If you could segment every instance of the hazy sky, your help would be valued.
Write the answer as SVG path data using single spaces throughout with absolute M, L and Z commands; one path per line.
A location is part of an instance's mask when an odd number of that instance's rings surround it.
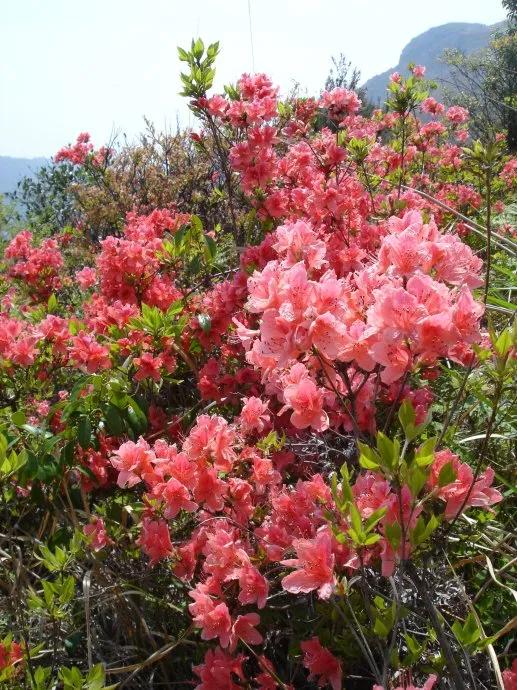
M 177 94 L 180 89 L 176 45 L 187 46 L 192 36 L 199 35 L 207 42 L 220 40 L 222 50 L 218 63 L 216 86 L 235 81 L 242 72 L 253 70 L 247 0 L 0 0 L 0 155 L 25 156 L 52 155 L 60 146 L 73 140 L 79 131 L 89 131 L 97 145 L 107 140 L 113 130 L 126 132 L 132 138 L 141 128 L 144 114 L 160 126 L 189 121 L 183 101 Z M 361 69 L 364 80 L 396 64 L 406 42 L 431 27 L 457 20 L 492 24 L 505 18 L 501 0 L 250 0 L 255 71 L 268 72 L 285 93 L 296 80 L 311 93 L 318 92 L 328 72 L 332 56 L 342 52 Z

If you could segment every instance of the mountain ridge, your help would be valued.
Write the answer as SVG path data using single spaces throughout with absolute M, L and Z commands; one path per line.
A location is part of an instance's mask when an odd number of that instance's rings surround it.
M 0 194 L 4 194 L 15 191 L 18 182 L 25 176 L 33 176 L 44 165 L 49 162 L 47 158 L 42 157 L 24 158 L 20 158 L 9 156 L 0 156 Z
M 440 58 L 446 48 L 459 50 L 467 54 L 472 54 L 486 47 L 496 31 L 504 26 L 505 21 L 491 25 L 463 22 L 452 22 L 433 27 L 415 37 L 403 48 L 397 65 L 367 80 L 363 85 L 367 92 L 370 101 L 377 105 L 382 105 L 386 96 L 386 88 L 390 75 L 394 72 L 407 73 L 409 63 L 421 64 L 426 67 L 426 77 L 441 82 L 446 82 L 450 74 L 449 67 Z

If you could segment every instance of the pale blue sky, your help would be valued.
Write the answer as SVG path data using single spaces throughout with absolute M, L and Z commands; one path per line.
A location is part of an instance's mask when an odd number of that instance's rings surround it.
M 0 155 L 26 156 L 51 155 L 62 145 L 73 140 L 79 131 L 90 131 L 97 145 L 107 140 L 114 129 L 134 136 L 141 128 L 144 114 L 159 126 L 175 124 L 177 116 L 185 124 L 189 118 L 179 93 L 177 45 L 187 46 L 192 36 L 199 35 L 207 42 L 220 39 L 222 51 L 218 63 L 217 86 L 235 80 L 243 72 L 252 70 L 248 9 L 248 0 L 4 0 L 0 1 Z M 433 26 L 457 20 L 492 24 L 505 18 L 500 0 L 251 0 L 255 71 L 268 72 L 286 93 L 295 79 L 312 94 L 318 92 L 328 72 L 331 56 L 343 52 L 361 69 L 364 80 L 396 64 L 402 49 L 410 39 Z

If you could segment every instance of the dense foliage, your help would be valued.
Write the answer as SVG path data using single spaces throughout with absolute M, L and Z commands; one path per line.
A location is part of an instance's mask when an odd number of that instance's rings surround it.
M 205 690 L 330 688 L 515 688 L 514 640 L 515 488 L 515 344 L 513 284 L 517 245 L 509 220 L 517 182 L 517 161 L 508 157 L 502 134 L 482 142 L 469 139 L 469 113 L 461 106 L 446 107 L 431 97 L 423 66 L 412 66 L 409 78 L 391 75 L 385 110 L 365 115 L 356 92 L 338 85 L 317 97 L 281 99 L 267 75 L 244 75 L 223 94 L 211 94 L 218 46 L 197 41 L 180 53 L 183 89 L 200 126 L 196 132 L 160 135 L 151 128 L 136 146 L 94 148 L 87 133 L 57 153 L 52 166 L 23 190 L 28 226 L 5 241 L 0 288 L 0 362 L 1 602 L 0 683 L 31 690 L 178 687 Z

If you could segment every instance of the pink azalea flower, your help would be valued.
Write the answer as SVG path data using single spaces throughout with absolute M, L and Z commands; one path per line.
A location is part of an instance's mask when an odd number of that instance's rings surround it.
M 205 508 L 214 512 L 224 509 L 224 498 L 227 494 L 228 488 L 225 482 L 218 477 L 215 468 L 210 468 L 199 471 L 198 480 L 194 490 L 194 498 L 199 504 L 204 504 Z
M 208 100 L 207 106 L 211 114 L 216 117 L 220 117 L 224 114 L 228 107 L 228 101 L 220 95 L 215 95 Z
M 84 527 L 83 531 L 88 540 L 90 547 L 95 551 L 99 551 L 107 545 L 113 543 L 109 537 L 105 527 L 104 521 L 100 518 L 94 517 L 90 523 Z
M 268 404 L 263 402 L 259 398 L 251 396 L 251 397 L 242 399 L 244 403 L 239 419 L 241 430 L 245 433 L 256 431 L 260 434 L 264 429 L 265 425 L 269 422 Z
M 337 120 L 341 119 L 348 114 L 356 113 L 359 109 L 361 105 L 361 101 L 355 92 L 341 87 L 335 87 L 331 92 L 324 91 L 321 97 L 320 102 L 321 107 L 328 109 L 330 117 Z
M 385 367 L 381 373 L 381 379 L 384 383 L 389 384 L 401 378 L 409 368 L 411 360 L 411 355 L 407 348 L 394 342 L 388 342 L 380 340 L 371 347 L 371 354 L 374 360 Z
M 161 356 L 153 357 L 149 352 L 145 352 L 139 357 L 134 358 L 133 362 L 137 369 L 135 375 L 135 379 L 139 381 L 150 378 L 156 381 L 159 381 L 162 375 L 160 370 L 163 365 L 163 360 Z
M 197 509 L 197 503 L 191 500 L 189 491 L 187 487 L 175 478 L 171 477 L 166 482 L 158 484 L 153 487 L 152 496 L 162 499 L 165 503 L 164 517 L 170 519 L 175 518 L 181 509 L 191 513 Z
M 120 472 L 116 483 L 122 488 L 134 486 L 141 481 L 146 474 L 153 474 L 152 462 L 156 458 L 146 441 L 140 438 L 136 444 L 132 441 L 128 441 L 121 445 L 111 458 L 111 464 Z
M 261 644 L 264 641 L 262 635 L 256 630 L 256 626 L 260 623 L 260 616 L 256 613 L 249 613 L 247 614 L 237 616 L 232 628 L 229 645 L 228 647 L 230 652 L 234 651 L 239 640 L 251 645 Z
M 421 103 L 420 107 L 423 112 L 437 115 L 442 114 L 445 110 L 445 106 L 441 103 L 437 102 L 433 97 L 428 97 Z
M 426 360 L 433 361 L 439 356 L 445 356 L 448 350 L 457 340 L 457 332 L 454 326 L 449 313 L 445 312 L 440 314 L 435 314 L 426 317 L 420 320 L 417 326 L 416 339 L 416 349 Z
M 240 591 L 238 599 L 240 603 L 244 605 L 256 603 L 259 609 L 264 608 L 267 599 L 269 588 L 269 584 L 265 577 L 252 565 L 247 561 L 240 570 L 239 577 L 239 583 Z
M 28 336 L 20 338 L 11 344 L 10 357 L 14 363 L 23 366 L 29 366 L 34 363 L 38 351 L 36 347 L 37 339 L 33 336 Z
M 372 342 L 375 338 L 374 334 L 361 320 L 356 320 L 348 328 L 344 344 L 339 355 L 339 359 L 346 362 L 355 361 L 359 367 L 366 371 L 373 371 L 376 362 L 370 353 L 370 349 Z
M 205 463 L 212 463 L 217 470 L 224 471 L 230 470 L 236 457 L 233 447 L 235 432 L 225 419 L 219 416 L 200 415 L 184 444 L 184 450 L 189 457 L 201 466 Z
M 279 472 L 274 469 L 273 462 L 270 458 L 261 457 L 256 454 L 253 458 L 253 479 L 258 493 L 262 494 L 268 486 L 273 486 L 281 481 L 281 476 Z
M 150 557 L 150 566 L 154 565 L 159 561 L 173 554 L 173 548 L 167 522 L 161 519 L 154 520 L 148 517 L 144 517 L 142 524 L 142 529 L 141 534 L 137 543 L 142 549 L 144 553 Z
M 322 646 L 317 636 L 309 640 L 303 641 L 299 644 L 303 653 L 303 665 L 310 671 L 309 680 L 317 680 L 319 688 L 329 684 L 335 690 L 341 690 L 342 686 L 342 670 L 341 665 L 337 658 L 328 650 Z
M 277 228 L 276 232 L 277 242 L 272 246 L 280 255 L 284 255 L 283 264 L 286 267 L 291 267 L 300 261 L 305 260 L 309 269 L 319 269 L 325 263 L 324 259 L 326 251 L 325 243 L 319 238 L 310 225 L 303 221 L 297 221 L 293 223 L 287 223 Z
M 235 658 L 226 653 L 219 646 L 215 650 L 211 649 L 206 652 L 203 663 L 193 668 L 194 673 L 198 676 L 201 681 L 195 688 L 195 690 L 238 690 L 243 686 L 234 682 L 234 677 L 244 682 L 244 676 L 242 665 L 245 659 L 243 655 L 240 655 Z
M 317 431 L 323 431 L 329 427 L 328 415 L 323 408 L 325 392 L 316 386 L 304 365 L 296 364 L 291 369 L 283 393 L 286 404 L 281 412 L 287 409 L 292 408 L 291 422 L 296 428 L 303 429 L 310 426 Z
M 100 370 L 111 368 L 111 362 L 108 349 L 97 342 L 92 336 L 83 333 L 76 336 L 71 339 L 72 344 L 69 350 L 70 354 L 70 359 L 80 368 L 84 370 L 88 373 L 94 373 Z
M 517 690 L 517 658 L 513 660 L 511 668 L 504 670 L 502 673 L 504 685 L 505 690 Z
M 334 565 L 334 556 L 331 549 L 332 543 L 329 533 L 326 529 L 317 533 L 315 539 L 294 539 L 293 544 L 297 554 L 297 558 L 280 561 L 283 565 L 296 568 L 296 570 L 282 579 L 282 585 L 284 589 L 294 594 L 307 593 L 314 590 L 318 590 L 319 598 L 328 599 L 332 594 L 334 583 L 333 569 Z
M 218 638 L 222 647 L 227 647 L 229 643 L 232 629 L 232 622 L 227 605 L 223 602 L 219 602 L 211 597 L 205 590 L 204 585 L 199 585 L 188 594 L 194 599 L 194 603 L 189 605 L 189 610 L 193 618 L 194 624 L 202 630 L 201 635 L 202 639 L 207 640 Z
M 436 452 L 428 481 L 429 487 L 435 489 L 439 498 L 446 502 L 445 511 L 445 518 L 451 520 L 455 518 L 461 510 L 466 510 L 469 506 L 488 507 L 502 500 L 502 494 L 491 486 L 495 475 L 493 469 L 489 467 L 474 480 L 474 474 L 472 468 L 467 463 L 461 463 L 459 457 L 446 448 L 445 450 Z M 456 476 L 454 481 L 440 488 L 438 482 L 440 471 L 449 462 Z
M 327 312 L 318 316 L 311 326 L 309 332 L 313 344 L 328 360 L 334 360 L 339 357 L 350 340 L 347 334 L 345 325 L 329 312 Z
M 49 413 L 51 405 L 49 401 L 45 400 L 40 402 L 39 402 L 36 408 L 37 413 L 42 417 L 46 417 Z
M 75 273 L 75 278 L 81 289 L 85 290 L 91 287 L 95 284 L 96 280 L 96 272 L 94 268 L 89 267 L 85 267 Z
M 464 123 L 468 120 L 469 114 L 467 109 L 460 106 L 452 106 L 447 110 L 446 115 L 447 119 L 454 124 L 460 124 Z

